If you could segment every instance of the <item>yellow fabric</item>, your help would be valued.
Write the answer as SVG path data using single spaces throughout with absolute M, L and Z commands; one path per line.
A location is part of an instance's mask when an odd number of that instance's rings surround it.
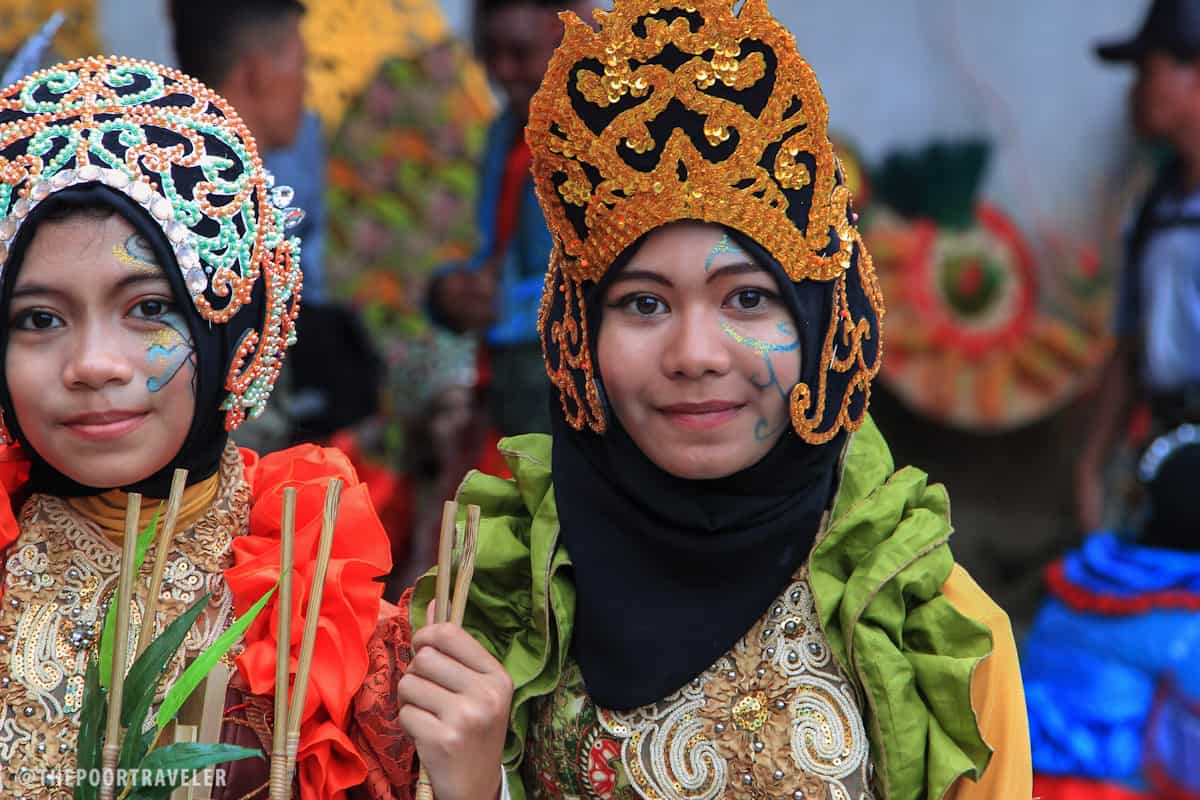
M 102 494 L 89 497 L 69 498 L 68 502 L 74 510 L 98 525 L 105 536 L 115 543 L 124 539 L 125 520 L 128 494 L 120 490 L 113 490 Z M 192 525 L 203 513 L 215 498 L 218 490 L 219 472 L 209 478 L 186 488 L 182 498 L 175 530 L 184 530 Z M 139 531 L 146 527 L 160 507 L 160 501 L 143 499 L 139 522 Z M 161 501 L 162 510 L 165 515 L 165 501 Z
M 1027 800 L 1032 797 L 1032 764 L 1026 707 L 1016 645 L 1008 617 L 977 584 L 964 568 L 956 564 L 941 591 L 959 612 L 988 626 L 993 638 L 993 653 L 980 663 L 973 676 L 971 686 L 972 705 L 975 710 L 982 736 L 994 752 L 981 780 L 977 784 L 964 776 L 953 785 L 945 800 Z

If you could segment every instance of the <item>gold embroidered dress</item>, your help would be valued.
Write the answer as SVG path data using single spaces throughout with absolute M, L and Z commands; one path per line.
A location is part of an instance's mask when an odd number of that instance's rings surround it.
M 597 708 L 588 697 L 578 666 L 569 660 L 554 693 L 534 701 L 523 772 L 525 788 L 533 799 L 586 798 L 593 800 L 713 800 L 717 798 L 792 798 L 796 800 L 874 800 L 870 789 L 873 773 L 858 695 L 835 662 L 816 615 L 811 589 L 802 571 L 749 632 L 709 670 L 658 703 L 623 713 Z
M 51 798 L 70 797 L 70 788 L 54 785 L 76 767 L 74 753 L 87 663 L 99 639 L 104 613 L 116 591 L 121 546 L 97 512 L 97 503 L 78 502 L 46 494 L 34 494 L 23 503 L 19 516 L 20 534 L 4 557 L 3 602 L 0 611 L 0 775 L 5 797 Z M 233 564 L 232 541 L 249 530 L 250 496 L 240 452 L 231 444 L 226 447 L 218 476 L 189 488 L 187 498 L 203 501 L 176 533 L 168 557 L 156 616 L 154 636 L 205 593 L 212 595 L 207 608 L 186 637 L 182 651 L 169 665 L 164 686 L 179 676 L 187 660 L 211 646 L 233 619 L 233 597 L 222 573 Z M 141 570 L 131 613 L 130 637 L 141 628 L 152 563 L 150 559 Z M 158 504 L 148 504 L 142 521 L 147 522 Z M 129 648 L 130 664 L 136 649 Z

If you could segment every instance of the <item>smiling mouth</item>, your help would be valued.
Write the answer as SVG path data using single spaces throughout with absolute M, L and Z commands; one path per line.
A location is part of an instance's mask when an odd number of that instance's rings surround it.
M 659 411 L 673 424 L 686 430 L 709 430 L 723 425 L 736 417 L 745 408 L 745 404 L 725 401 L 711 401 L 702 403 L 681 403 L 660 407 Z
M 136 411 L 114 410 L 115 411 L 98 412 L 78 415 L 63 422 L 63 427 L 76 436 L 91 441 L 107 441 L 120 438 L 137 429 L 145 420 L 150 412 Z

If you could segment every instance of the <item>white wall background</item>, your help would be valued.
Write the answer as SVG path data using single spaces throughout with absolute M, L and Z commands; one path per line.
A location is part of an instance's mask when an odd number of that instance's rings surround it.
M 870 0 L 851 4 L 827 0 L 769 0 L 773 12 L 795 33 L 800 49 L 816 69 L 829 101 L 833 128 L 850 136 L 872 163 L 893 147 L 917 147 L 936 135 L 986 134 L 998 145 L 985 192 L 1024 221 L 1050 220 L 1072 235 L 1094 237 L 1104 185 L 1127 156 L 1129 144 L 1123 101 L 1132 71 L 1104 66 L 1093 57 L 1091 47 L 1098 40 L 1126 35 L 1137 28 L 1148 0 Z M 115 53 L 171 61 L 170 45 L 160 0 L 100 0 L 102 34 Z M 439 0 L 455 30 L 465 31 L 471 0 Z

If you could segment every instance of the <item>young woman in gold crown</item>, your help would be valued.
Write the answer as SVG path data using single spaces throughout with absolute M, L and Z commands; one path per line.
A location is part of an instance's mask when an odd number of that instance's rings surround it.
M 827 109 L 815 76 L 761 0 L 694 0 L 617 0 L 595 31 L 573 15 L 532 106 L 528 134 L 539 198 L 557 244 L 545 283 L 540 327 L 549 377 L 559 396 L 553 437 L 523 436 L 501 443 L 513 480 L 471 474 L 458 499 L 482 507 L 477 567 L 463 626 L 425 624 L 433 579 L 424 577 L 372 656 L 375 668 L 356 704 L 364 710 L 353 735 L 375 763 L 366 787 L 372 797 L 410 797 L 418 764 L 440 800 L 492 797 L 687 798 L 1030 798 L 1029 737 L 1014 644 L 1007 618 L 952 559 L 947 493 L 914 467 L 895 470 L 886 445 L 867 415 L 870 385 L 881 364 L 883 302 L 826 129 Z
M 307 446 L 261 457 L 236 447 L 228 436 L 246 417 L 262 412 L 293 334 L 300 291 L 299 242 L 284 232 L 300 211 L 288 208 L 290 189 L 272 186 L 249 132 L 228 104 L 192 78 L 150 63 L 96 58 L 63 64 L 31 75 L 0 92 L 0 305 L 7 330 L 0 338 L 0 482 L 6 495 L 0 506 L 0 786 L 4 798 L 71 798 L 85 677 L 121 567 L 127 492 L 145 495 L 140 530 L 159 509 L 177 467 L 189 470 L 150 634 L 155 635 L 208 592 L 212 597 L 165 674 L 164 688 L 280 577 L 281 494 L 286 486 L 297 489 L 292 654 L 299 649 L 305 596 L 314 572 L 323 498 L 331 478 L 345 483 L 316 641 L 316 654 L 300 732 L 297 785 L 304 798 L 337 798 L 366 775 L 365 761 L 346 735 L 350 702 L 367 670 L 367 641 L 377 623 L 382 585 L 375 580 L 389 571 L 388 541 L 347 460 L 336 451 Z M 276 688 L 275 599 L 245 634 L 237 655 L 223 739 L 270 752 L 271 698 Z M 132 647 L 146 609 L 151 558 L 138 575 L 127 633 Z M 267 780 L 266 761 L 240 763 L 241 787 L 218 788 L 218 796 L 241 797 Z

